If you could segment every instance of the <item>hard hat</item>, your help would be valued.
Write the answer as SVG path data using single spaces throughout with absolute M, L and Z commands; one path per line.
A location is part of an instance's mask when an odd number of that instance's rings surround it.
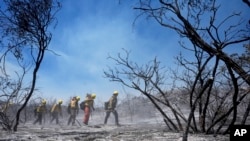
M 58 103 L 61 104 L 64 102 L 61 100 L 59 100 Z
M 46 104 L 46 100 L 44 98 L 42 101 L 42 104 Z
M 92 96 L 91 97 L 94 99 L 96 98 L 96 94 L 94 93 L 90 95 Z
M 118 95 L 118 91 L 114 91 L 113 93 L 114 95 Z
M 78 102 L 80 99 L 80 97 L 78 96 L 76 98 Z

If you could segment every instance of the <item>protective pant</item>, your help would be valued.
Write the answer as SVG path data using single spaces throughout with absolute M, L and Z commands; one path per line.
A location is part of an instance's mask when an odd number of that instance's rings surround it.
M 116 110 L 107 110 L 106 112 L 106 116 L 104 121 L 104 125 L 105 123 L 106 125 L 111 112 L 114 114 L 115 118 L 115 124 L 118 125 L 119 125 L 118 116 L 118 114 Z
M 59 124 L 59 113 L 57 112 L 53 112 L 52 114 L 52 118 L 50 122 L 52 123 L 55 119 L 56 120 L 56 124 Z
M 36 120 L 35 120 L 33 124 L 36 124 L 38 121 L 41 126 L 42 122 L 42 118 L 43 116 L 42 112 L 38 112 L 37 115 L 38 116 Z
M 90 112 L 91 112 L 89 107 L 87 105 L 84 110 L 84 116 L 83 123 L 87 125 L 88 125 L 89 118 L 90 116 Z
M 72 121 L 72 125 L 76 124 L 75 123 L 77 111 L 76 109 L 71 108 L 70 111 L 70 116 L 68 122 L 68 126 Z

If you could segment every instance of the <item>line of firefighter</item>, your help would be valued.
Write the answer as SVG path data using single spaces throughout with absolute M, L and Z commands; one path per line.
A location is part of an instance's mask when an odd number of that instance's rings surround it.
M 116 110 L 117 101 L 118 91 L 114 91 L 112 96 L 111 97 L 105 104 L 106 115 L 104 120 L 104 124 L 107 124 L 107 122 L 111 112 L 114 114 L 115 119 L 115 123 L 118 127 L 119 125 L 118 114 Z M 82 105 L 82 109 L 84 112 L 83 123 L 84 125 L 88 125 L 89 118 L 91 114 L 91 112 L 95 110 L 94 105 L 94 99 L 96 98 L 96 94 L 92 93 L 94 94 L 87 94 L 86 98 L 85 99 L 81 104 L 84 104 Z M 72 98 L 68 106 L 67 111 L 70 116 L 69 117 L 67 125 L 71 125 L 69 124 L 75 125 L 76 117 L 78 115 L 79 111 L 79 105 L 80 97 L 78 96 L 76 96 Z M 64 102 L 61 100 L 59 100 L 57 104 L 56 102 L 52 107 L 50 111 L 52 117 L 50 123 L 51 123 L 55 120 L 56 120 L 56 124 L 59 124 L 59 115 L 63 116 L 62 115 L 62 111 L 61 104 Z M 42 124 L 42 120 L 44 116 L 44 115 L 47 111 L 46 104 L 46 100 L 42 100 L 40 105 L 35 109 L 35 116 L 37 116 L 37 118 L 34 122 L 33 124 L 36 124 L 38 121 L 40 125 Z

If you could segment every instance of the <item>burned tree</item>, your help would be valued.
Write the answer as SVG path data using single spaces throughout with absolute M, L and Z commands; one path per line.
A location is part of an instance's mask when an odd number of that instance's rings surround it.
M 164 67 L 160 67 L 160 62 L 155 59 L 144 65 L 138 65 L 137 63 L 129 61 L 129 51 L 124 50 L 126 54 L 124 58 L 120 53 L 117 58 L 111 57 L 108 57 L 117 63 L 121 67 L 113 69 L 110 68 L 109 70 L 104 72 L 105 76 L 111 80 L 117 82 L 121 83 L 125 86 L 134 89 L 138 91 L 142 94 L 147 97 L 160 113 L 163 117 L 166 124 L 169 128 L 171 130 L 179 131 L 183 130 L 182 121 L 186 122 L 186 118 L 184 117 L 182 113 L 176 105 L 172 103 L 167 95 L 167 90 L 164 88 L 166 84 L 166 73 Z M 170 111 L 167 115 L 165 110 L 169 110 Z M 174 119 L 169 118 L 173 115 Z M 175 119 L 178 122 L 174 122 Z
M 162 26 L 175 31 L 181 36 L 189 40 L 193 45 L 195 47 L 199 48 L 205 52 L 211 57 L 216 58 L 217 62 L 223 62 L 226 70 L 227 77 L 231 82 L 227 84 L 232 92 L 228 93 L 233 95 L 231 101 L 232 106 L 220 118 L 216 117 L 214 123 L 205 130 L 205 117 L 203 117 L 202 124 L 203 131 L 209 132 L 217 123 L 223 119 L 227 119 L 228 115 L 232 112 L 233 119 L 231 121 L 230 125 L 234 124 L 236 120 L 237 108 L 242 99 L 247 98 L 247 93 L 239 94 L 239 86 L 243 83 L 249 87 L 250 81 L 249 69 L 241 65 L 225 51 L 228 47 L 234 46 L 240 48 L 242 44 L 249 44 L 249 22 L 247 18 L 242 16 L 242 11 L 235 13 L 229 14 L 224 17 L 221 16 L 219 12 L 220 7 L 216 0 L 207 1 L 187 0 L 189 1 L 165 0 L 160 0 L 157 2 L 143 0 L 133 9 L 139 10 L 141 14 L 154 19 L 156 21 Z M 208 103 L 210 100 L 210 96 L 213 85 L 210 85 L 209 91 L 207 96 L 202 114 L 202 116 L 206 116 Z M 214 67 L 214 73 L 217 77 L 217 69 Z M 220 125 L 216 132 L 221 129 Z M 204 20 L 209 17 L 209 21 Z M 184 134 L 184 140 L 186 140 L 186 136 Z M 192 101 L 192 95 L 191 97 L 190 104 Z
M 24 100 L 23 104 L 18 106 L 16 114 L 15 125 L 13 126 L 13 130 L 16 131 L 19 124 L 20 116 L 21 112 L 23 111 L 30 99 L 35 89 L 36 85 L 37 74 L 41 64 L 44 58 L 45 53 L 48 49 L 52 36 L 50 31 L 50 27 L 55 21 L 55 15 L 60 8 L 61 7 L 60 3 L 55 0 L 4 0 L 5 6 L 1 7 L 0 14 L 1 45 L 1 70 L 4 75 L 3 77 L 11 77 L 12 80 L 16 78 L 10 72 L 10 63 L 16 66 L 20 66 L 26 70 L 24 72 L 32 70 L 31 82 L 29 86 L 20 85 L 15 91 L 17 97 L 23 94 L 20 89 L 26 88 L 26 93 L 20 98 Z M 16 70 L 17 74 L 20 71 Z M 6 94 L 11 96 L 11 93 Z
M 24 76 L 25 76 L 27 72 L 25 67 L 20 65 L 19 66 L 21 69 L 17 72 L 14 73 L 12 77 L 13 77 L 17 78 L 13 80 L 6 72 L 4 67 L 1 67 L 1 70 L 2 74 L 0 78 L 1 83 L 0 86 L 0 90 L 1 94 L 0 96 L 1 100 L 0 104 L 1 114 L 2 115 L 0 119 L 3 124 L 1 125 L 7 126 L 8 124 L 8 128 L 3 128 L 6 130 L 11 130 L 14 122 L 15 116 L 16 115 L 12 114 L 18 112 L 14 110 L 17 105 L 23 102 L 24 102 L 24 98 L 26 95 L 27 91 L 27 87 L 23 86 L 23 84 Z
M 188 120 L 184 117 L 177 114 L 179 118 L 184 120 L 188 125 L 185 130 L 183 140 L 187 140 L 187 136 L 190 127 L 195 131 L 200 131 L 207 133 L 218 133 L 225 124 L 227 129 L 222 132 L 226 133 L 229 131 L 229 127 L 238 121 L 238 107 L 243 105 L 243 101 L 249 101 L 248 97 L 250 81 L 250 70 L 249 65 L 239 63 L 242 59 L 232 57 L 233 53 L 226 50 L 231 47 L 236 47 L 244 51 L 243 44 L 249 45 L 250 36 L 249 23 L 247 18 L 242 16 L 243 11 L 236 12 L 223 16 L 219 13 L 220 5 L 214 0 L 207 1 L 205 0 L 200 1 L 194 0 L 161 0 L 157 1 L 145 0 L 140 0 L 134 8 L 135 10 L 139 11 L 139 17 L 144 15 L 148 18 L 151 18 L 167 29 L 174 30 L 181 38 L 184 42 L 188 42 L 193 45 L 185 47 L 194 51 L 194 55 L 197 55 L 197 51 L 202 53 L 206 57 L 204 62 L 199 64 L 200 59 L 192 63 L 201 65 L 196 68 L 195 71 L 184 65 L 182 66 L 189 71 L 194 72 L 188 81 L 190 86 L 188 91 L 191 111 Z M 150 95 L 156 89 L 161 93 L 160 85 L 164 84 L 164 79 L 158 79 L 165 77 L 157 71 L 152 71 L 156 68 L 159 69 L 157 61 L 152 61 L 156 63 L 146 65 L 145 67 L 141 67 L 128 61 L 127 57 L 123 58 L 118 54 L 118 59 L 113 58 L 117 64 L 124 67 L 117 69 L 110 69 L 110 72 L 105 72 L 105 75 L 113 81 L 118 81 L 126 86 L 137 90 L 144 94 Z M 199 107 L 200 129 L 197 129 L 196 123 L 193 112 Z M 148 98 L 154 103 L 157 109 L 161 112 L 160 107 L 156 104 L 154 100 L 158 102 L 156 97 L 149 96 Z M 177 126 L 169 121 L 170 128 L 178 129 Z M 248 115 L 249 108 L 247 108 L 244 117 Z M 240 91 L 240 87 L 246 87 L 246 90 Z M 167 117 L 163 111 L 162 115 L 168 120 L 168 115 Z M 209 116 L 212 122 L 207 121 Z M 164 105 L 169 105 L 166 100 Z M 157 77 L 152 74 L 159 74 Z M 152 83 L 153 80 L 158 83 Z M 142 90 L 140 86 L 145 87 Z M 193 124 L 190 124 L 192 118 Z M 124 75 L 128 77 L 120 77 Z M 165 101 L 161 99 L 160 102 Z M 217 104 L 215 107 L 213 104 Z M 181 129 L 180 124 L 179 129 Z
M 218 18 L 219 14 L 219 10 L 220 6 L 216 2 L 216 0 L 207 1 L 205 0 L 200 1 L 194 0 L 183 1 L 175 0 L 160 0 L 154 3 L 151 1 L 146 0 L 142 0 L 134 9 L 139 10 L 143 14 L 149 17 L 154 19 L 162 26 L 175 31 L 182 37 L 186 38 L 194 45 L 198 47 L 206 52 L 211 55 L 216 56 L 222 61 L 224 62 L 236 73 L 250 86 L 250 74 L 240 66 L 231 58 L 227 54 L 224 50 L 229 47 L 239 45 L 247 42 L 250 40 L 249 33 L 249 25 L 247 17 L 242 17 L 240 12 L 227 15 L 226 17 L 222 17 Z M 211 18 L 205 23 L 203 19 L 207 18 Z M 232 22 L 229 24 L 227 23 L 233 20 L 238 22 Z
M 195 131 L 207 133 L 207 134 L 211 133 L 215 134 L 222 133 L 227 133 L 230 126 L 234 124 L 236 121 L 239 122 L 244 114 L 246 115 L 247 112 L 238 113 L 236 109 L 245 109 L 244 103 L 250 100 L 247 94 L 247 90 L 238 90 L 238 88 L 244 88 L 247 84 L 243 82 L 238 80 L 234 80 L 235 78 L 232 72 L 227 71 L 226 65 L 221 61 L 217 57 L 213 59 L 213 57 L 202 50 L 194 46 L 194 50 L 189 49 L 187 50 L 193 52 L 195 60 L 188 60 L 183 55 L 177 56 L 178 64 L 184 68 L 181 72 L 172 71 L 176 80 L 182 82 L 182 89 L 186 90 L 184 92 L 189 94 L 189 98 L 185 97 L 189 102 L 190 109 L 192 109 L 189 115 L 189 119 L 187 125 L 191 125 L 195 127 Z M 189 126 L 186 127 L 186 133 L 188 132 Z M 239 63 L 237 63 L 241 66 L 245 66 Z M 194 112 L 197 113 L 195 118 Z M 246 68 L 247 72 L 250 70 Z M 222 128 L 229 128 L 223 130 Z M 199 117 L 196 119 L 197 115 Z

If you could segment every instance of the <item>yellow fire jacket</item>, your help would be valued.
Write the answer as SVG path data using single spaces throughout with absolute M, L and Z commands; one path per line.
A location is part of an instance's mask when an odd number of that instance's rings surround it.
M 51 110 L 51 113 L 56 113 L 54 112 L 61 113 L 62 112 L 61 105 L 62 104 L 54 104 Z

